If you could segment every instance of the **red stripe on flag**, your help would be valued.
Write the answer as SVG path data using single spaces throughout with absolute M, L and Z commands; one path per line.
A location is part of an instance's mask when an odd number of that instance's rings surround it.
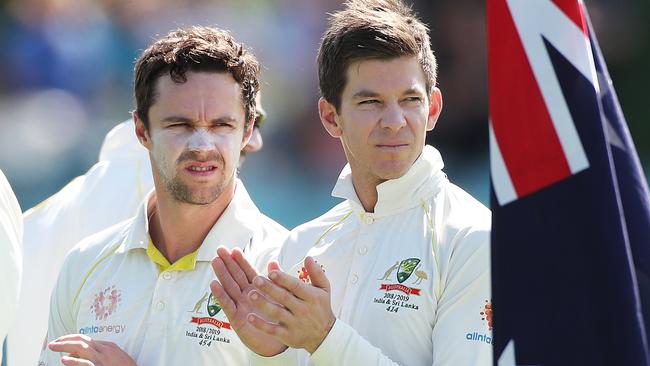
M 569 18 L 582 30 L 586 37 L 588 37 L 588 31 L 585 17 L 582 8 L 578 0 L 552 0 L 553 3 Z
M 516 193 L 520 197 L 538 190 L 567 177 L 571 174 L 567 161 L 520 39 L 505 0 L 488 0 L 488 49 L 489 97 L 490 112 L 495 136 Z

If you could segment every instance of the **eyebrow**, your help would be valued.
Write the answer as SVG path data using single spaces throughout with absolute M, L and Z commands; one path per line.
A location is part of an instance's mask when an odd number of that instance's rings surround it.
M 179 116 L 170 116 L 163 119 L 162 122 L 167 123 L 172 123 L 179 122 L 192 124 L 197 122 L 196 121 L 190 118 Z M 227 117 L 223 117 L 211 120 L 210 122 L 214 124 L 215 123 L 236 122 L 235 118 L 231 116 L 225 116 Z
M 365 89 L 363 89 L 352 96 L 353 99 L 364 98 L 373 98 L 381 96 L 379 95 L 381 94 Z M 425 94 L 420 89 L 414 88 L 409 88 L 401 93 L 401 95 L 421 94 Z
M 415 88 L 410 88 L 406 90 L 401 94 L 405 95 L 416 94 L 425 94 L 422 90 Z
M 367 98 L 378 97 L 379 95 L 378 93 L 365 89 L 362 90 L 356 93 L 352 96 L 353 99 L 362 98 Z

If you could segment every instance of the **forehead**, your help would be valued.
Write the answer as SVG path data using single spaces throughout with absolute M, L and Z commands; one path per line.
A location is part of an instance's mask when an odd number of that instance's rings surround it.
M 189 118 L 197 114 L 207 114 L 211 115 L 229 113 L 244 116 L 244 108 L 241 96 L 241 87 L 234 79 L 230 73 L 222 72 L 198 72 L 188 71 L 185 75 L 187 80 L 182 83 L 175 82 L 167 72 L 156 80 L 155 89 L 155 101 L 151 108 L 151 112 L 187 114 Z
M 350 96 L 362 91 L 369 91 L 377 93 L 386 93 L 399 92 L 411 89 L 418 90 L 426 94 L 426 80 L 424 72 L 416 57 L 406 56 L 388 59 L 367 59 L 354 62 L 346 69 L 346 84 L 343 93 L 344 96 Z

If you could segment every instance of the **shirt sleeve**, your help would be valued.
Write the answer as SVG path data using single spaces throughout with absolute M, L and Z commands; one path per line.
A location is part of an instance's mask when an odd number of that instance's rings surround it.
M 72 300 L 77 288 L 72 284 L 69 271 L 70 267 L 70 256 L 69 254 L 64 263 L 51 296 L 49 317 L 47 335 L 41 353 L 38 365 L 45 366 L 62 365 L 60 359 L 65 354 L 58 352 L 53 352 L 47 347 L 47 343 L 65 335 L 78 333 L 78 329 L 76 329 L 73 314 L 73 305 Z
M 4 174 L 0 170 L 0 269 L 3 273 L 0 277 L 0 344 L 5 337 L 16 310 L 21 280 L 22 264 L 22 243 L 23 227 L 21 210 L 17 200 Z
M 337 319 L 329 333 L 316 351 L 311 354 L 310 360 L 317 366 L 338 365 L 342 366 L 363 365 L 390 366 L 400 366 L 382 353 L 380 349 L 371 344 L 361 336 L 349 325 Z
M 491 298 L 490 256 L 489 229 L 468 229 L 464 232 L 459 233 L 453 245 L 453 253 L 450 257 L 444 281 L 445 286 L 440 295 L 432 337 L 434 366 L 472 365 L 481 366 L 492 366 L 492 321 Z

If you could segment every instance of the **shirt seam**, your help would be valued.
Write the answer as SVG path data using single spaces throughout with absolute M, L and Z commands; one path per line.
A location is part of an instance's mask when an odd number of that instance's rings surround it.
M 74 307 L 78 299 L 80 293 L 85 284 L 90 276 L 96 269 L 99 265 L 102 262 L 115 253 L 117 250 L 124 242 L 120 240 L 119 244 L 114 245 L 114 247 L 109 250 L 109 252 L 102 257 L 96 262 L 94 264 L 86 274 L 76 292 L 72 302 L 72 307 Z

